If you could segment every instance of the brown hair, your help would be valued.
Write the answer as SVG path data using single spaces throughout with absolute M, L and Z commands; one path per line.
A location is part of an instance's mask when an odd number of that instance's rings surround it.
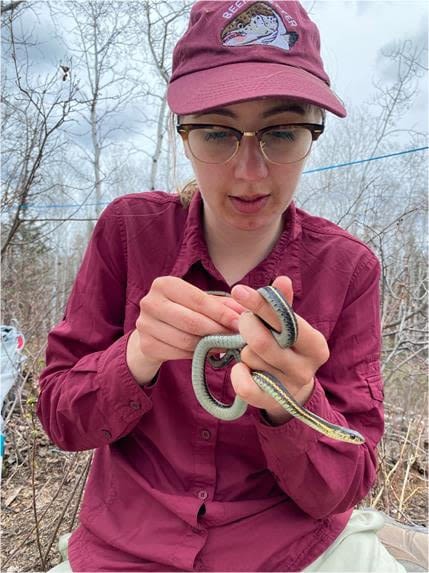
M 181 203 L 184 208 L 188 207 L 194 195 L 198 190 L 198 185 L 195 179 L 192 179 L 185 184 L 177 189 Z
M 193 178 L 184 183 L 180 184 L 177 181 L 177 174 L 176 172 L 177 158 L 176 135 L 175 126 L 180 119 L 180 115 L 176 117 L 174 113 L 170 111 L 168 122 L 168 138 L 172 156 L 173 176 L 173 183 L 174 189 L 173 193 L 178 194 L 182 205 L 185 209 L 188 207 L 194 195 L 198 189 L 197 181 Z

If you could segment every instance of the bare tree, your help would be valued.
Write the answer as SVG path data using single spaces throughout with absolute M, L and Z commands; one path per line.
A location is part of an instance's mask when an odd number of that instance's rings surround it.
M 388 49 L 382 50 L 381 54 L 396 71 L 396 77 L 393 82 L 388 83 L 379 81 L 375 83 L 376 91 L 374 98 L 374 103 L 379 112 L 376 116 L 376 121 L 372 131 L 372 137 L 368 137 L 369 145 L 367 157 L 374 157 L 385 152 L 390 140 L 397 140 L 397 136 L 400 132 L 397 126 L 400 120 L 411 106 L 418 88 L 418 82 L 422 74 L 420 62 L 425 60 L 425 46 L 417 46 L 410 40 L 406 40 L 401 43 L 397 42 Z M 375 177 L 374 172 L 374 166 L 369 162 L 364 164 L 357 187 L 359 191 L 350 205 L 338 221 L 341 224 L 349 218 L 354 219 L 358 213 L 362 211 L 362 199 L 364 195 L 367 203 L 374 197 L 374 193 L 364 193 L 368 186 L 372 186 Z M 377 213 L 376 218 L 380 217 Z
M 60 82 L 57 69 L 49 74 L 34 76 L 29 74 L 30 63 L 28 53 L 29 37 L 17 38 L 15 30 L 16 21 L 12 9 L 3 21 L 3 26 L 7 31 L 8 48 L 6 53 L 10 58 L 3 67 L 2 78 L 2 95 L 3 111 L 2 116 L 3 136 L 6 143 L 3 147 L 3 157 L 2 182 L 3 186 L 2 209 L 5 220 L 2 231 L 2 259 L 22 228 L 23 217 L 27 204 L 32 197 L 41 196 L 48 193 L 49 189 L 44 185 L 44 177 L 47 164 L 54 161 L 59 149 L 63 144 L 60 127 L 70 119 L 73 111 L 76 88 L 71 75 L 66 83 Z
M 166 100 L 167 87 L 171 72 L 171 56 L 174 45 L 183 29 L 186 22 L 186 17 L 193 3 L 192 1 L 170 2 L 163 0 L 145 0 L 143 4 L 143 11 L 144 19 L 138 17 L 134 21 L 134 29 L 136 34 L 141 40 L 141 45 L 143 55 L 142 64 L 149 66 L 156 72 L 148 96 L 154 103 L 150 108 L 150 117 L 144 116 L 144 123 L 151 126 L 153 144 L 150 156 L 151 163 L 150 167 L 149 188 L 154 190 L 161 179 L 159 171 L 163 152 L 168 151 L 168 147 L 165 143 L 168 126 L 169 115 Z M 165 187 L 168 187 L 170 166 L 168 153 L 164 153 L 167 174 Z M 155 125 L 153 119 L 156 116 Z
M 93 186 L 96 206 L 95 211 L 97 217 L 100 212 L 103 193 L 103 185 L 110 175 L 108 167 L 103 161 L 103 152 L 112 145 L 122 129 L 121 114 L 125 112 L 127 105 L 136 94 L 137 86 L 127 53 L 130 48 L 128 34 L 131 18 L 131 3 L 108 0 L 89 0 L 83 3 L 75 0 L 58 4 L 50 4 L 53 17 L 59 27 L 65 16 L 72 25 L 67 31 L 67 40 L 64 34 L 62 38 L 68 49 L 72 68 L 79 84 L 78 100 L 82 104 L 79 131 L 80 144 L 75 140 L 84 160 L 91 165 Z
M 1 2 L 1 6 L 0 11 L 1 9 L 1 14 L 7 13 L 7 12 L 15 10 L 18 6 L 24 2 L 24 0 L 16 0 L 7 3 L 5 2 Z
M 48 330 L 60 319 L 88 236 L 87 220 L 95 219 L 103 203 L 117 195 L 158 187 L 169 188 L 171 173 L 167 136 L 168 113 L 165 100 L 173 44 L 184 28 L 191 0 L 87 1 L 29 2 L 3 2 L 1 6 L 4 39 L 2 76 L 3 126 L 3 277 L 3 321 L 17 320 L 28 341 L 25 350 L 28 359 L 17 387 L 11 392 L 6 411 L 8 441 L 4 466 L 4 500 L 9 512 L 4 512 L 3 565 L 13 564 L 22 570 L 40 570 L 57 560 L 52 544 L 61 526 L 61 533 L 73 530 L 82 487 L 88 467 L 86 457 L 60 452 L 47 441 L 34 416 L 37 377 L 43 365 L 43 352 Z M 396 517 L 425 523 L 427 500 L 414 502 L 427 483 L 422 425 L 426 416 L 427 310 L 427 249 L 426 245 L 427 161 L 425 153 L 412 153 L 392 158 L 305 175 L 298 199 L 300 206 L 337 222 L 368 243 L 382 262 L 383 369 L 386 382 L 387 434 L 381 451 L 380 484 L 370 503 Z M 391 82 L 378 83 L 376 100 L 351 112 L 346 124 L 329 117 L 327 132 L 314 147 L 313 166 L 339 164 L 426 145 L 426 134 L 409 129 L 399 131 L 398 123 L 414 100 L 417 79 L 424 71 L 421 48 L 407 41 L 385 49 L 383 59 L 390 67 Z M 45 23 L 36 19 L 43 7 L 49 8 L 56 25 L 56 41 L 65 47 L 65 55 L 49 69 L 40 69 L 32 57 L 38 40 L 25 30 Z M 19 27 L 22 14 L 33 14 L 23 29 Z M 311 10 L 316 2 L 307 0 Z
M 325 167 L 329 169 L 304 175 L 298 199 L 300 206 L 334 221 L 367 243 L 379 257 L 382 269 L 381 292 L 381 312 L 383 337 L 382 360 L 384 383 L 386 432 L 379 449 L 379 479 L 363 505 L 381 509 L 397 519 L 412 523 L 426 522 L 427 498 L 423 499 L 427 486 L 427 391 L 428 325 L 427 293 L 428 289 L 427 260 L 427 135 L 424 131 L 427 121 L 427 112 L 420 117 L 421 128 L 405 123 L 406 113 L 414 104 L 420 78 L 425 72 L 426 47 L 422 44 L 406 41 L 393 44 L 383 50 L 381 64 L 388 68 L 387 80 L 377 82 L 374 98 L 369 104 L 349 111 L 348 122 L 329 117 L 326 133 L 316 145 L 308 170 Z

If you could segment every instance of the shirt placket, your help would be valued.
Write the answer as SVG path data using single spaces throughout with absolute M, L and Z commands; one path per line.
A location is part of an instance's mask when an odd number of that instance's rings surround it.
M 216 488 L 216 465 L 215 454 L 219 423 L 219 420 L 211 415 L 198 405 L 196 415 L 196 424 L 194 436 L 194 482 L 192 492 L 201 503 L 200 509 L 200 513 L 205 511 L 203 507 L 205 503 L 213 500 Z M 210 366 L 206 366 L 206 379 L 209 387 L 212 392 L 216 393 L 222 388 L 224 381 L 225 370 L 215 370 Z

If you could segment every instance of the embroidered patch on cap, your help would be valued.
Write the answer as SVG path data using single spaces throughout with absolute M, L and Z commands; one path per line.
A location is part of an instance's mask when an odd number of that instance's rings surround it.
M 300 35 L 293 31 L 289 32 L 286 27 L 280 15 L 268 4 L 264 2 L 256 2 L 240 13 L 228 23 L 221 33 L 221 39 L 224 46 L 233 47 L 252 45 L 265 45 L 274 46 L 289 51 L 297 41 Z

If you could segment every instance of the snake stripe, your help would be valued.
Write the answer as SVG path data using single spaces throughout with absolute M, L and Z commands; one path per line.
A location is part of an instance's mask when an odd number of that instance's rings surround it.
M 282 383 L 276 378 L 267 372 L 257 371 L 252 372 L 252 378 L 259 387 L 273 397 L 277 402 L 283 406 L 285 410 L 293 416 L 324 435 L 333 439 L 355 444 L 361 444 L 366 441 L 359 432 L 332 423 L 311 412 L 297 403 Z
M 226 421 L 235 420 L 242 416 L 247 408 L 247 403 L 240 398 L 236 396 L 232 405 L 225 404 L 214 398 L 208 388 L 205 376 L 205 365 L 208 353 L 214 348 L 228 350 L 221 359 L 207 358 L 213 368 L 220 368 L 226 365 L 231 359 L 240 360 L 239 353 L 247 343 L 241 335 L 218 335 L 205 336 L 200 340 L 195 349 L 192 364 L 192 383 L 197 400 L 204 409 L 216 418 Z M 320 433 L 332 439 L 354 444 L 361 444 L 365 442 L 364 437 L 358 432 L 352 429 L 334 424 L 309 411 L 304 407 L 298 404 L 285 387 L 278 379 L 268 372 L 255 371 L 251 373 L 253 380 L 259 387 L 273 398 L 291 415 Z M 298 325 L 296 317 L 292 309 L 279 290 L 271 286 L 267 286 L 257 290 L 272 307 L 281 322 L 281 332 L 276 332 L 273 328 L 268 327 L 281 348 L 287 348 L 294 345 L 298 336 Z

